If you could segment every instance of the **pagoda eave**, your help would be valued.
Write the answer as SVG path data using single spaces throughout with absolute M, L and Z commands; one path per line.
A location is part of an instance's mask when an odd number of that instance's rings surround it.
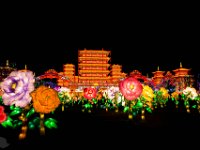
M 160 73 L 164 73 L 166 71 L 156 71 L 151 73 L 154 73 L 152 74 Z
M 173 70 L 173 72 L 186 71 L 190 71 L 191 69 L 184 68 L 181 68 Z
M 80 63 L 79 66 L 110 66 L 110 64 L 90 64 Z

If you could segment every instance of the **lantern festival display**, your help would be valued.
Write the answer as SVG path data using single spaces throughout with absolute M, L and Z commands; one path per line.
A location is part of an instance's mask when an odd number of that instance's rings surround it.
M 35 78 L 35 73 L 27 69 L 27 65 L 23 70 L 18 70 L 14 68 L 10 68 L 7 60 L 6 68 L 0 68 L 1 74 L 0 89 L 0 125 L 5 128 L 20 129 L 19 139 L 21 140 L 26 138 L 28 133 L 27 130 L 39 129 L 42 136 L 46 132 L 45 128 L 52 129 L 58 128 L 57 121 L 54 117 L 57 113 L 57 111 L 76 110 L 80 108 L 80 112 L 92 112 L 93 109 L 96 110 L 100 109 L 107 112 L 111 111 L 113 116 L 113 112 L 117 113 L 121 112 L 127 114 L 127 118 L 131 119 L 139 117 L 143 120 L 146 118 L 145 113 L 151 113 L 160 106 L 159 110 L 168 104 L 169 100 L 174 102 L 177 107 L 181 101 L 185 106 L 185 110 L 189 113 L 193 112 L 192 109 L 197 109 L 200 113 L 200 97 L 199 90 L 195 89 L 194 84 L 194 76 L 189 74 L 190 69 L 184 68 L 180 62 L 180 68 L 173 70 L 174 75 L 169 71 L 164 75 L 165 71 L 160 71 L 158 67 L 151 78 L 143 75 L 138 70 L 134 70 L 127 75 L 127 73 L 122 72 L 122 65 L 115 64 L 111 64 L 111 51 L 105 50 L 89 50 L 86 49 L 78 51 L 78 63 L 77 76 L 76 73 L 75 64 L 64 64 L 61 72 L 51 69 L 47 70 L 41 75 Z

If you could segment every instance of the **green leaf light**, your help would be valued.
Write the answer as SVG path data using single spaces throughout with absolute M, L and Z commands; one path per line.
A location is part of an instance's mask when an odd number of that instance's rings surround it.
M 126 113 L 129 109 L 129 107 L 127 105 L 125 108 L 124 106 L 123 112 Z
M 143 103 L 139 100 L 138 101 L 136 104 L 136 105 L 138 108 L 142 108 L 143 107 Z
M 10 117 L 11 116 L 19 115 L 22 111 L 23 110 L 19 107 L 14 107 L 13 111 L 10 113 Z
M 146 110 L 150 113 L 152 113 L 152 109 L 150 107 L 146 107 Z
M 5 121 L 1 123 L 3 127 L 13 127 L 12 118 L 11 118 L 8 116 L 6 121 Z
M 47 128 L 52 129 L 53 128 L 57 128 L 57 123 L 56 125 L 57 121 L 56 120 L 52 118 L 49 118 L 45 120 L 44 124 Z
M 35 113 L 35 109 L 33 108 L 31 108 L 26 115 L 26 118 L 28 118 Z

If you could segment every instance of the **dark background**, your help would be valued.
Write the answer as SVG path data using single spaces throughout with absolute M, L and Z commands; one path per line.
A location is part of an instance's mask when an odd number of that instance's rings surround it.
M 9 11 L 4 11 L 1 20 L 0 63 L 4 65 L 7 58 L 12 62 L 16 62 L 18 68 L 24 68 L 24 64 L 27 64 L 29 69 L 34 71 L 38 76 L 48 69 L 53 68 L 58 71 L 62 71 L 62 65 L 66 63 L 74 63 L 77 68 L 78 49 L 105 49 L 111 51 L 111 64 L 122 64 L 124 72 L 128 73 L 135 69 L 140 71 L 145 75 L 148 73 L 152 77 L 152 72 L 156 70 L 158 65 L 164 71 L 173 70 L 179 68 L 179 63 L 182 62 L 183 67 L 190 68 L 196 75 L 199 71 L 199 57 L 198 53 L 199 47 L 199 25 L 196 10 L 191 8 L 178 6 L 164 7 L 152 7 L 142 6 L 137 9 L 129 7 L 122 9 L 109 5 L 101 9 L 101 5 L 97 8 L 91 8 L 85 9 L 78 14 L 78 9 L 70 12 L 62 10 L 54 11 L 44 11 L 40 8 L 39 14 L 34 10 L 18 11 L 14 13 L 9 13 Z M 49 8 L 45 7 L 45 10 Z
M 199 46 L 196 37 L 192 37 L 194 33 L 188 34 L 190 33 L 185 34 L 180 32 L 174 29 L 171 31 L 160 31 L 161 33 L 158 31 L 151 32 L 143 37 L 139 38 L 132 38 L 130 34 L 129 37 L 126 32 L 117 36 L 107 33 L 103 35 L 98 34 L 99 31 L 95 34 L 88 38 L 85 38 L 83 34 L 80 33 L 76 39 L 70 39 L 70 36 L 68 36 L 69 40 L 62 37 L 56 37 L 59 36 L 55 34 L 51 35 L 44 35 L 41 33 L 37 36 L 35 35 L 33 36 L 38 39 L 32 39 L 31 34 L 26 36 L 30 40 L 19 37 L 14 37 L 16 38 L 8 41 L 8 46 L 0 46 L 1 56 L 0 54 L 1 65 L 5 65 L 6 59 L 10 59 L 10 63 L 16 63 L 18 69 L 23 69 L 25 64 L 27 64 L 29 69 L 33 71 L 39 76 L 47 70 L 52 68 L 59 72 L 62 71 L 62 65 L 67 63 L 71 63 L 76 65 L 76 70 L 77 72 L 78 61 L 78 50 L 81 50 L 85 48 L 90 49 L 103 49 L 111 51 L 111 64 L 118 64 L 122 65 L 122 71 L 126 73 L 130 73 L 131 71 L 136 69 L 142 72 L 142 74 L 152 76 L 152 72 L 157 70 L 158 65 L 162 71 L 171 71 L 178 68 L 181 61 L 184 67 L 187 68 L 192 69 L 193 73 L 197 74 L 199 66 L 199 57 L 198 52 Z M 71 46 L 70 43 L 75 43 L 75 46 Z M 87 33 L 87 36 L 90 36 L 90 33 Z M 84 38 L 80 38 L 81 35 Z M 41 40 L 41 36 L 43 36 Z M 179 33 L 172 33 L 177 32 Z
M 34 71 L 36 75 L 40 75 L 48 69 L 53 68 L 57 71 L 62 71 L 62 65 L 66 63 L 74 63 L 77 67 L 78 49 L 103 49 L 111 51 L 111 64 L 121 64 L 124 72 L 128 73 L 136 69 L 142 72 L 142 74 L 152 76 L 151 72 L 156 71 L 158 64 L 163 71 L 178 69 L 181 61 L 184 67 L 191 68 L 194 75 L 199 74 L 199 27 L 198 18 L 196 10 L 191 7 L 171 4 L 171 6 L 165 8 L 164 5 L 156 6 L 145 6 L 143 5 L 139 8 L 133 4 L 123 8 L 120 3 L 120 7 L 113 5 L 105 5 L 108 7 L 91 7 L 82 9 L 78 8 L 69 11 L 69 6 L 64 9 L 57 10 L 53 7 L 46 6 L 39 9 L 30 9 L 30 11 L 28 6 L 25 11 L 11 11 L 9 9 L 2 12 L 0 34 L 0 61 L 1 65 L 5 65 L 5 61 L 9 59 L 11 63 L 16 63 L 18 69 L 23 69 L 25 64 L 28 64 L 28 69 Z M 20 131 L 16 130 L 0 128 L 0 136 L 4 137 L 11 143 L 10 147 L 15 148 L 43 148 L 51 149 L 54 145 L 56 147 L 93 149 L 100 148 L 117 148 L 121 147 L 125 150 L 127 147 L 150 148 L 161 148 L 166 147 L 171 148 L 175 146 L 191 147 L 197 145 L 195 136 L 199 135 L 199 127 L 200 125 L 198 112 L 187 114 L 183 106 L 178 110 L 171 104 L 169 108 L 158 110 L 151 114 L 146 116 L 146 121 L 143 122 L 139 119 L 131 121 L 127 119 L 126 115 L 122 113 L 118 114 L 111 112 L 107 113 L 100 111 L 95 113 L 87 114 L 75 111 L 66 111 L 55 116 L 59 123 L 59 128 L 56 130 L 47 130 L 46 136 L 40 136 L 37 130 L 28 132 L 27 139 L 19 142 L 17 139 Z M 37 12 L 43 10 L 42 12 Z

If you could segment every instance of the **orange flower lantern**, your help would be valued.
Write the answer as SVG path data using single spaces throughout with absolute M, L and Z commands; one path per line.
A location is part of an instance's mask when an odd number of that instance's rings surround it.
M 33 106 L 36 112 L 42 113 L 46 114 L 51 112 L 55 110 L 59 105 L 60 104 L 60 100 L 58 96 L 57 91 L 51 88 L 49 88 L 45 86 L 42 86 L 38 87 L 35 91 L 34 90 L 31 94 L 33 102 Z
M 47 114 L 53 111 L 58 107 L 60 103 L 60 99 L 59 99 L 57 91 L 53 89 L 42 85 L 43 86 L 38 87 L 35 91 L 34 90 L 31 94 L 33 102 L 33 106 L 36 112 L 40 113 L 40 134 L 44 135 L 43 134 L 45 133 L 44 122 L 44 114 Z

